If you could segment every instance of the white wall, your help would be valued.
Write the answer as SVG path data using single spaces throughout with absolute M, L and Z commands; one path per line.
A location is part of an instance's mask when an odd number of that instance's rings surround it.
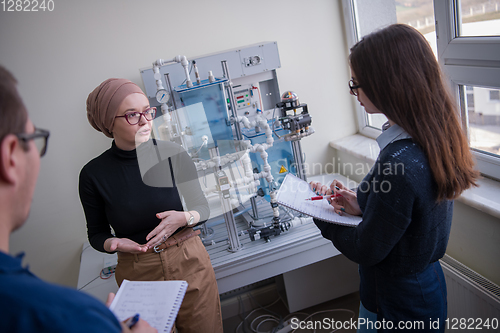
M 277 41 L 282 67 L 277 72 L 281 90 L 295 90 L 299 95 L 301 102 L 308 104 L 316 134 L 303 140 L 303 148 L 309 163 L 330 163 L 332 153 L 328 146 L 330 140 L 354 133 L 356 130 L 351 98 L 348 93 L 347 84 L 349 78 L 340 2 L 328 0 L 272 0 L 165 1 L 98 0 L 55 0 L 55 11 L 49 12 L 27 13 L 0 12 L 0 63 L 12 71 L 19 81 L 19 88 L 35 125 L 51 130 L 48 153 L 42 160 L 40 174 L 30 216 L 25 226 L 11 237 L 11 253 L 26 252 L 25 261 L 37 275 L 47 280 L 76 287 L 81 247 L 86 238 L 85 220 L 78 196 L 78 174 L 84 164 L 110 146 L 110 140 L 96 131 L 87 123 L 85 105 L 86 97 L 96 86 L 109 77 L 125 77 L 143 86 L 138 69 L 148 66 L 157 58 L 168 58 L 181 54 L 192 57 L 264 41 Z

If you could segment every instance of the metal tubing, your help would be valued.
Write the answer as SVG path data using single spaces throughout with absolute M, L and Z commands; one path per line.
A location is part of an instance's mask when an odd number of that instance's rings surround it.
M 224 77 L 228 80 L 227 83 L 226 87 L 228 91 L 229 96 L 228 97 L 230 102 L 231 112 L 232 117 L 235 119 L 235 123 L 234 122 L 236 133 L 236 138 L 241 141 L 243 137 L 241 131 L 239 124 L 239 123 L 236 119 L 237 118 L 236 109 L 236 105 L 232 88 L 232 83 L 230 77 L 229 71 L 227 65 L 227 61 L 223 60 L 225 61 L 221 61 L 222 68 Z
M 224 214 L 223 214 L 226 225 L 229 241 L 228 239 L 229 245 L 228 250 L 231 252 L 236 252 L 243 248 L 243 246 L 240 242 L 238 235 L 237 228 L 232 209 L 231 203 L 229 198 L 224 198 L 223 195 L 222 190 L 219 189 L 219 196 Z M 214 147 L 209 149 L 209 154 L 212 159 L 220 155 L 219 154 L 218 147 Z M 217 178 L 217 174 L 219 171 L 219 165 L 214 168 L 214 174 Z
M 182 134 L 182 130 L 180 126 L 180 123 L 179 118 L 177 114 L 177 107 L 174 95 L 174 90 L 170 80 L 169 73 L 165 73 L 165 79 L 169 90 L 171 95 L 172 104 L 175 112 L 171 112 L 172 120 L 173 118 L 173 123 L 176 129 L 176 133 L 180 142 L 181 145 L 185 150 L 187 146 L 185 142 L 184 137 Z M 173 139 L 177 139 L 177 137 Z
M 253 197 L 249 199 L 251 204 L 253 217 L 257 220 L 259 219 L 258 212 L 257 204 L 256 201 L 256 197 Z
M 296 168 L 297 176 L 305 181 L 307 181 L 305 173 L 304 168 L 302 157 L 302 152 L 300 142 L 300 140 L 296 140 L 291 142 L 295 163 Z

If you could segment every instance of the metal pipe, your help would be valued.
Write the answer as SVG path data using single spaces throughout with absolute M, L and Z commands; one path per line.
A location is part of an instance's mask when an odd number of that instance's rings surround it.
M 181 130 L 178 116 L 176 112 L 171 112 L 173 126 L 175 127 L 177 136 L 171 136 L 175 139 L 179 138 L 178 139 L 179 142 L 180 140 L 180 145 L 186 149 L 186 144 Z M 171 95 L 172 104 L 174 111 L 178 110 L 177 104 L 175 100 L 173 86 L 172 86 L 170 78 L 169 73 L 164 74 L 167 87 Z
M 291 143 L 294 156 L 295 164 L 296 168 L 297 176 L 305 181 L 307 181 L 306 174 L 305 176 L 304 166 L 302 162 L 302 152 L 300 143 L 300 139 L 296 141 L 292 141 Z
M 231 113 L 232 117 L 236 119 L 237 118 L 236 109 L 236 103 L 234 99 L 234 96 L 232 88 L 232 84 L 227 64 L 227 61 L 223 60 L 225 61 L 221 61 L 222 68 L 224 77 L 228 80 L 226 84 L 226 88 L 228 92 L 229 96 L 228 96 L 230 103 Z M 238 121 L 234 122 L 235 127 L 236 135 L 237 140 L 242 140 L 243 138 L 241 130 Z
M 226 223 L 226 227 L 228 234 L 229 241 L 229 245 L 228 250 L 231 252 L 236 252 L 243 248 L 238 236 L 236 223 L 235 221 L 231 203 L 229 198 L 225 198 L 223 194 L 223 190 L 220 188 L 219 196 L 222 207 L 224 219 Z M 215 175 L 217 178 L 217 182 L 220 186 L 219 179 L 225 174 L 218 165 L 214 169 Z M 214 147 L 209 149 L 210 158 L 215 159 L 219 154 L 218 147 Z

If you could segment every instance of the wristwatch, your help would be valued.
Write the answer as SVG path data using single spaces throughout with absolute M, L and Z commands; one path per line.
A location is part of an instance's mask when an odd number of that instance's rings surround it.
M 187 226 L 190 227 L 194 226 L 196 224 L 194 216 L 189 212 L 188 212 L 190 216 L 190 217 L 187 222 Z

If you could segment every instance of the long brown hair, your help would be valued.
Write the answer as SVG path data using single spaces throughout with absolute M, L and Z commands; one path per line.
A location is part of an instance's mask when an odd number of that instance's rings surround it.
M 366 36 L 351 48 L 350 61 L 351 68 L 356 76 L 356 80 L 367 97 L 380 111 L 410 134 L 414 141 L 421 146 L 428 159 L 437 187 L 437 200 L 457 198 L 461 193 L 472 185 L 477 186 L 476 181 L 479 173 L 474 168 L 474 160 L 465 135 L 460 124 L 457 107 L 444 81 L 443 74 L 428 42 L 416 29 L 404 24 L 395 24 Z

